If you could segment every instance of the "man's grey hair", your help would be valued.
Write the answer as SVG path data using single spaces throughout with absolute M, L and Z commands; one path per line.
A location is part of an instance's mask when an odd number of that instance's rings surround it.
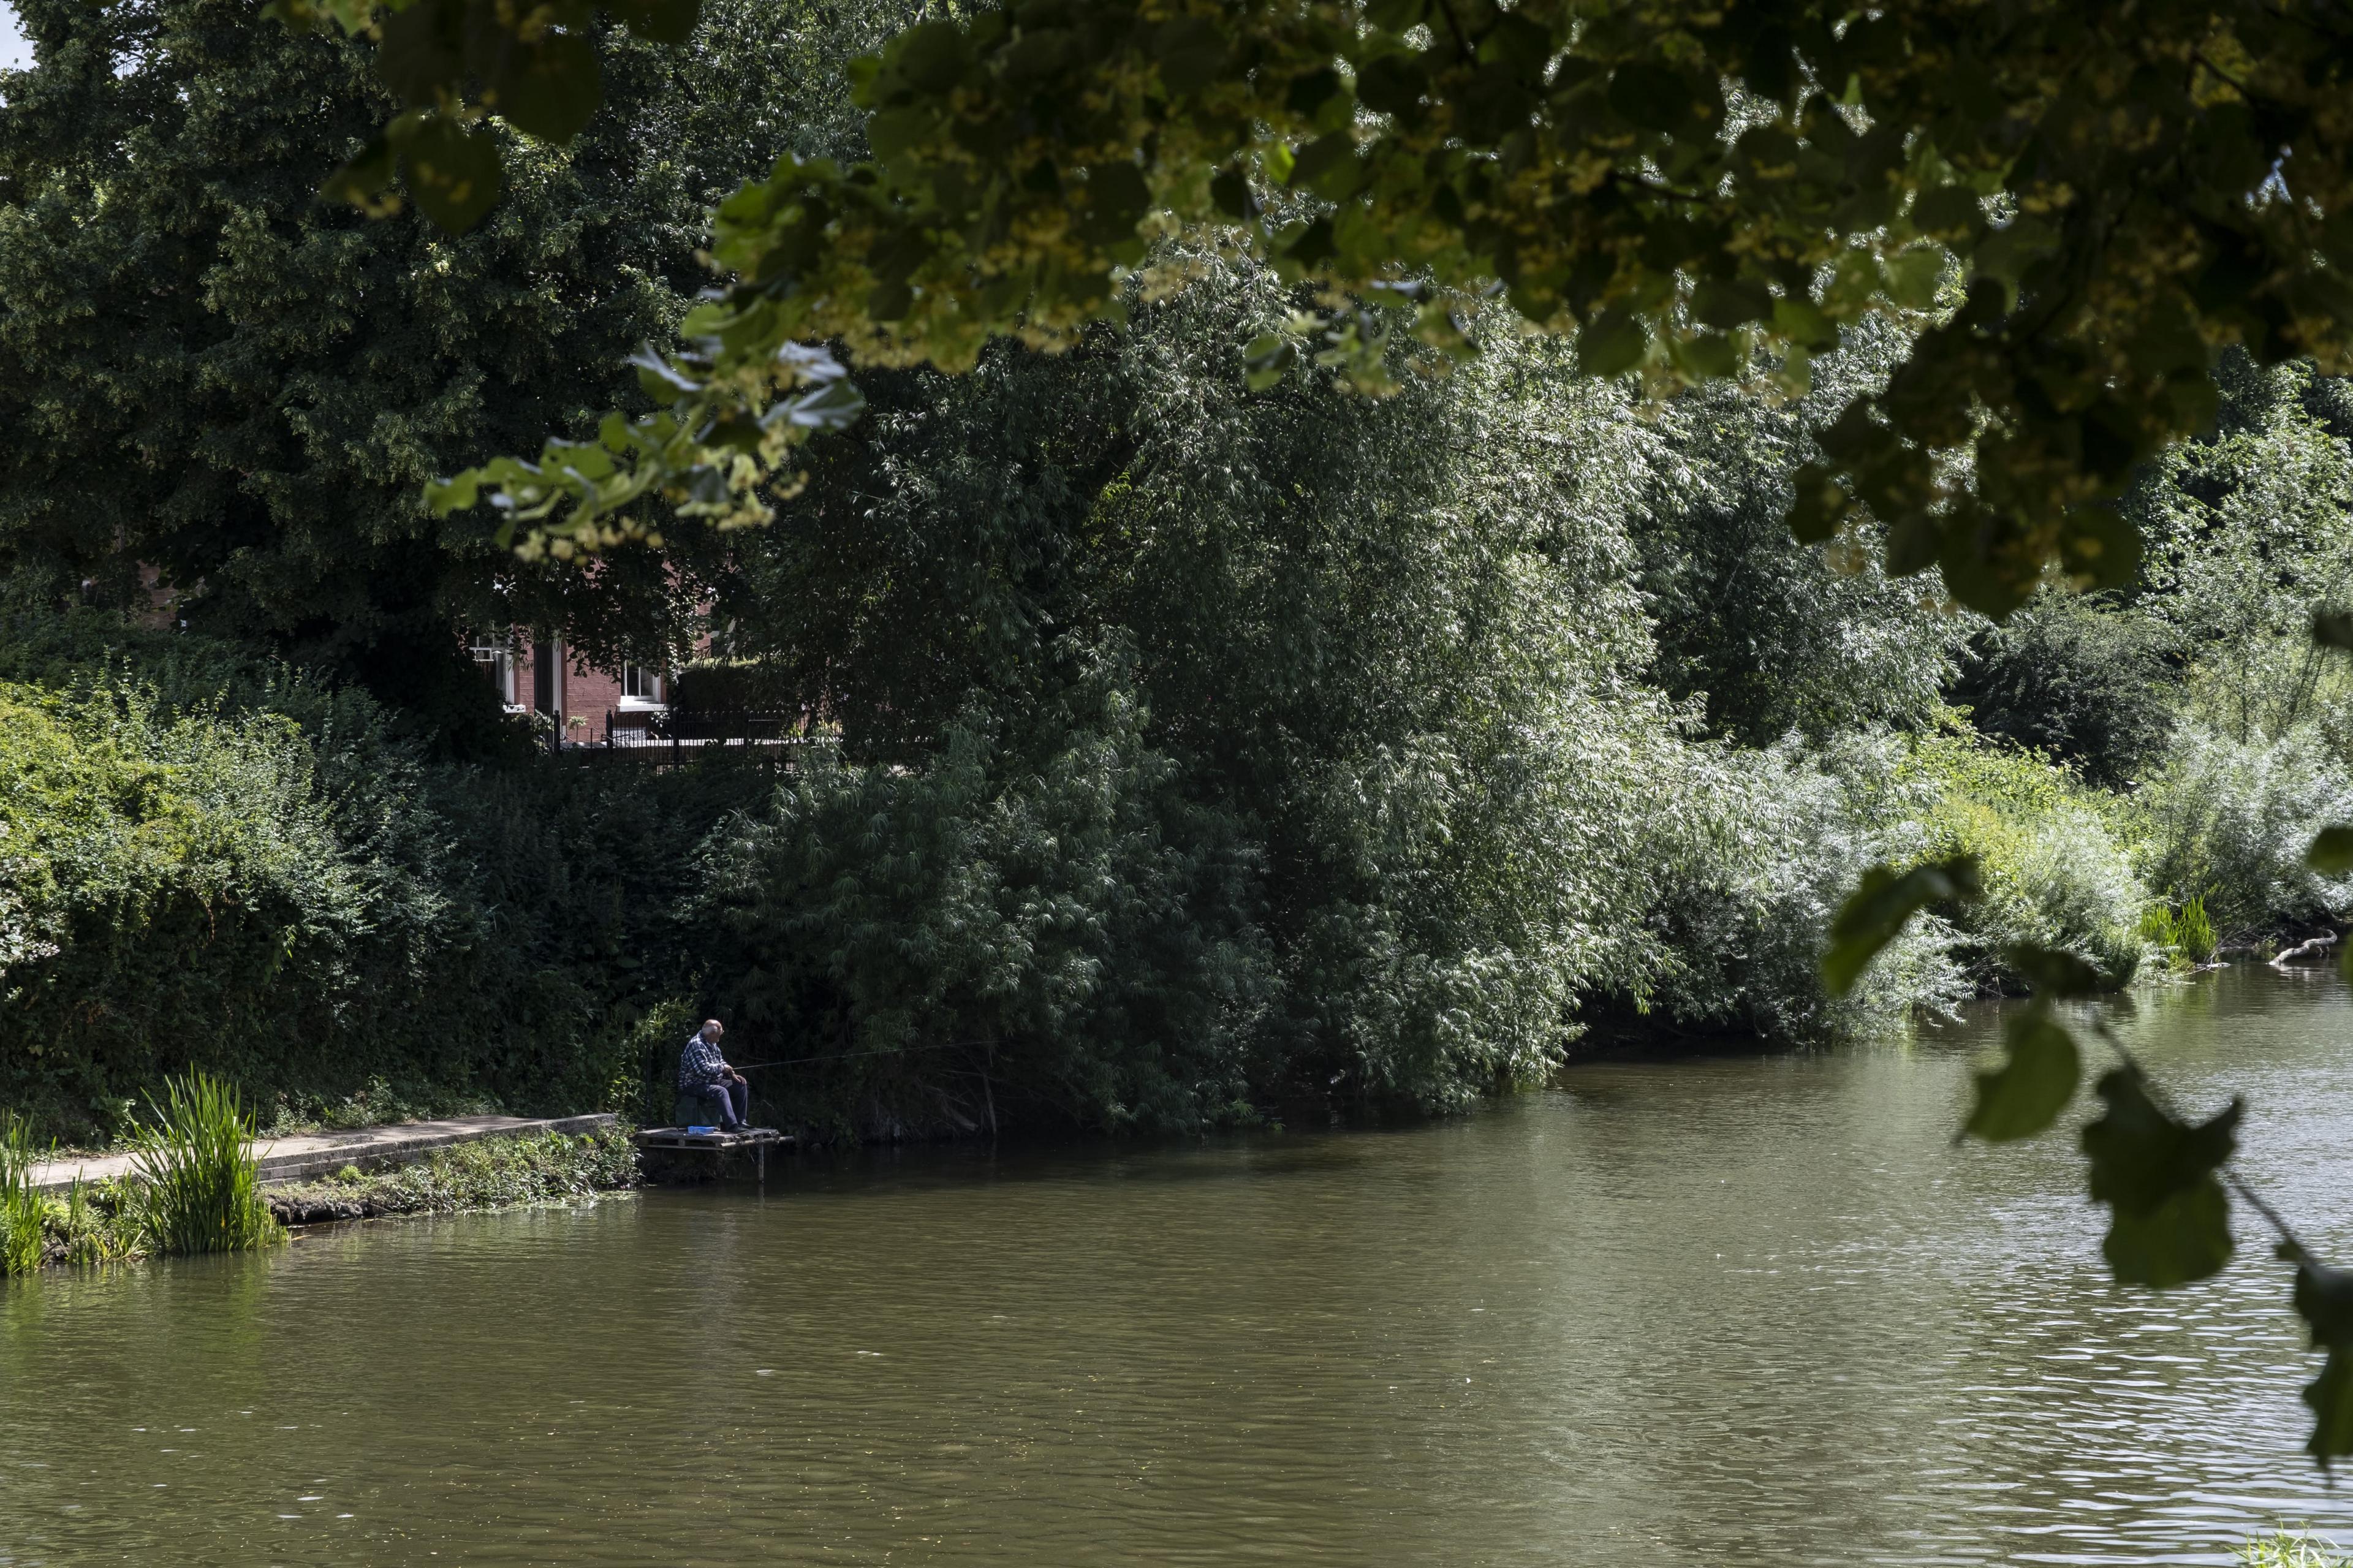
M 724 1025 L 718 1020 L 713 1018 L 704 1020 L 701 1032 L 707 1035 L 715 1031 L 723 1033 Z

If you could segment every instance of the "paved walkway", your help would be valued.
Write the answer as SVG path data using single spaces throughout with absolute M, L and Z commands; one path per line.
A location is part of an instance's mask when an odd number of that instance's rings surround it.
M 257 1146 L 259 1171 L 264 1184 L 286 1184 L 332 1173 L 348 1164 L 369 1170 L 412 1163 L 434 1150 L 486 1138 L 551 1132 L 581 1134 L 613 1126 L 615 1116 L 603 1113 L 540 1121 L 490 1114 L 263 1140 Z M 121 1177 L 132 1170 L 131 1154 L 68 1158 L 34 1165 L 33 1184 L 40 1190 L 64 1190 L 79 1174 L 87 1180 Z

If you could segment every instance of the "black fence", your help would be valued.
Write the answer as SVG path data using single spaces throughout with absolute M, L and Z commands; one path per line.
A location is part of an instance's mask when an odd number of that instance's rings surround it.
M 821 754 L 830 756 L 839 746 L 838 737 L 808 733 L 809 717 L 799 710 L 608 710 L 602 736 L 564 740 L 555 749 L 563 756 L 586 761 L 601 757 L 634 757 L 650 761 L 684 761 L 719 752 L 754 755 L 789 766 Z

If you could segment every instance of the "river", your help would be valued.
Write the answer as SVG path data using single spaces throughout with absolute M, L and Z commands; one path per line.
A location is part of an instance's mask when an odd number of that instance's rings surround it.
M 2307 1357 L 2260 1237 L 2219 1280 L 2162 1297 L 2105 1284 L 2070 1134 L 1998 1151 L 1950 1141 L 1990 1018 L 1908 1039 L 1787 1057 L 1578 1067 L 1554 1090 L 1409 1131 L 1268 1133 L 1182 1148 L 924 1152 L 797 1169 L 766 1190 L 667 1190 L 588 1205 L 342 1228 L 261 1255 L 43 1277 L 0 1287 L 0 1565 L 980 1563 L 1723 1564 L 2221 1562 L 2250 1532 L 2282 1520 L 2353 1537 L 2353 1496 L 2330 1494 L 2301 1453 Z M 2250 1098 L 2242 1168 L 2316 1240 L 2353 1258 L 2353 1007 L 2338 982 L 2240 969 L 2139 994 L 2122 1031 L 2183 1100 L 2202 1110 L 2236 1089 Z

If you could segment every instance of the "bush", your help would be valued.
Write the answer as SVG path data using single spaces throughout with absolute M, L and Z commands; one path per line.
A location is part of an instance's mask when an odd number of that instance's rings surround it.
M 712 658 L 689 661 L 672 674 L 670 695 L 673 706 L 689 710 L 793 709 L 801 707 L 802 696 L 790 670 L 757 660 Z
M 480 1209 L 543 1202 L 575 1200 L 638 1185 L 638 1153 L 626 1128 L 577 1136 L 556 1133 L 481 1140 L 433 1152 L 425 1161 L 369 1176 L 348 1167 L 332 1180 L 272 1190 L 268 1198 L 274 1212 L 291 1223 Z
M 949 731 L 943 757 L 920 772 L 884 766 L 818 769 L 791 782 L 765 814 L 739 817 L 703 863 L 696 923 L 732 939 L 721 963 L 736 1038 L 784 1056 L 840 1056 L 802 1073 L 754 1081 L 797 1086 L 779 1109 L 789 1121 L 835 1121 L 837 1131 L 888 1135 L 903 1127 L 1073 1124 L 1107 1128 L 1196 1129 L 1249 1115 L 1250 1033 L 1275 978 L 1248 908 L 1255 853 L 1228 821 L 1184 803 L 1169 760 L 1145 744 L 1134 699 L 1104 669 L 1074 690 L 1059 725 L 1012 742 L 997 717 L 976 706 Z M 653 1047 L 668 1067 L 684 1033 L 682 1013 Z
M 578 770 L 526 752 L 500 766 L 428 763 L 373 702 L 199 637 L 150 633 L 92 614 L 0 622 L 0 1097 L 47 1128 L 88 1142 L 127 1132 L 135 1099 L 167 1075 L 196 1068 L 237 1079 L 271 1125 L 289 1126 L 495 1108 L 549 1112 L 597 1107 L 621 1072 L 631 1027 L 645 1008 L 694 986 L 693 933 L 677 921 L 679 877 L 714 823 L 770 793 L 771 775 L 732 756 L 681 770 Z
M 1663 1013 L 1681 1027 L 1751 1031 L 1778 1042 L 1810 1041 L 1898 1018 L 1915 1008 L 1946 1012 L 1969 994 L 1951 954 L 1955 933 L 1938 915 L 1915 921 L 1882 953 L 1850 996 L 1833 1001 L 1823 987 L 1820 967 L 1830 917 L 1870 865 L 1920 858 L 1926 840 L 1919 818 L 1936 800 L 1935 789 L 1902 776 L 1903 739 L 1883 731 L 1852 735 L 1818 753 L 1788 740 L 1762 752 L 1720 748 L 1668 816 L 1684 834 L 1675 852 L 1662 858 L 1662 886 L 1649 919 L 1666 968 L 1642 1006 Z
M 2353 913 L 2353 879 L 2323 878 L 2305 864 L 2311 839 L 2324 826 L 2353 820 L 2353 784 L 2308 726 L 2276 740 L 2234 740 L 2194 725 L 2184 729 L 2165 767 L 2145 793 L 2150 837 L 2143 858 L 2147 879 L 2177 901 L 2200 894 L 2215 927 L 2228 940 Z
M 2002 951 L 2012 944 L 2029 943 L 2067 950 L 2091 962 L 2114 985 L 2123 985 L 2138 967 L 2146 894 L 2129 852 L 2129 831 L 2119 802 L 2084 786 L 2073 771 L 2034 752 L 1985 741 L 1954 725 L 1916 742 L 1905 771 L 1935 787 L 1936 803 L 1924 817 L 1926 858 L 1973 853 L 1981 862 L 1983 896 L 1952 911 L 1960 956 L 1984 988 L 2016 991 L 2021 982 L 2004 963 Z
M 1972 640 L 1950 692 L 1954 701 L 1969 709 L 1972 724 L 1987 737 L 2071 764 L 2090 784 L 2115 787 L 2137 779 L 2160 758 L 2174 721 L 2175 682 L 2165 655 L 2169 639 L 2162 624 L 2098 597 L 2080 597 L 2053 590 L 2043 595 L 2003 625 L 1983 628 Z

